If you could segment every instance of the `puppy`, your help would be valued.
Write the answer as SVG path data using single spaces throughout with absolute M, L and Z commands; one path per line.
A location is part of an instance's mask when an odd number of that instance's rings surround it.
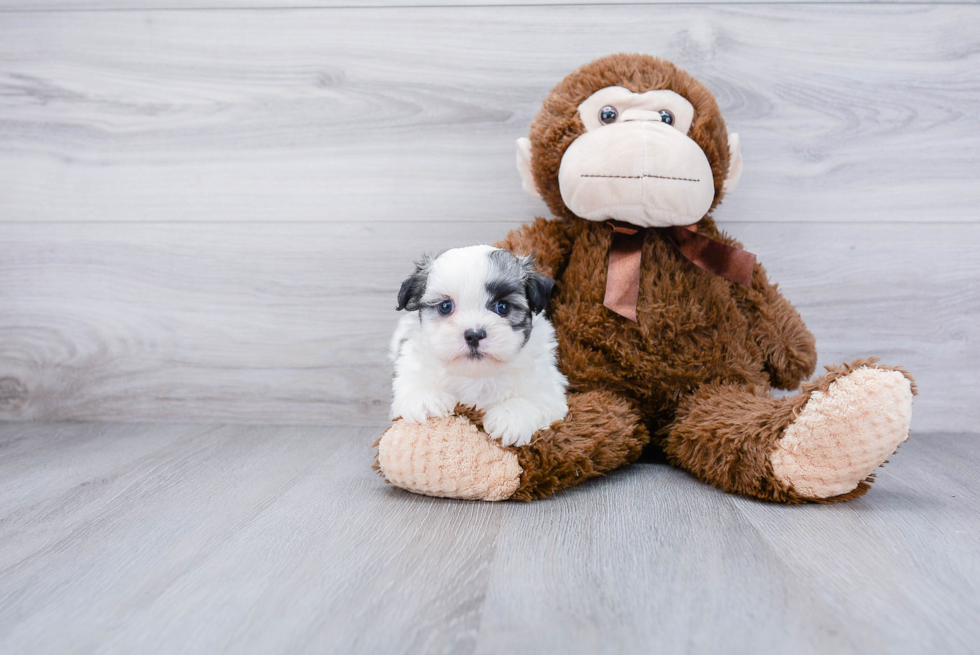
M 402 317 L 392 340 L 390 353 L 394 366 L 392 417 L 422 424 L 429 417 L 450 416 L 458 402 L 484 411 L 484 430 L 506 446 L 526 446 L 535 432 L 566 416 L 566 378 L 557 370 L 555 331 L 542 313 L 555 282 L 533 270 L 531 258 L 516 256 L 505 250 L 483 245 L 450 250 L 434 259 L 427 258 L 416 264 L 416 272 L 402 283 L 396 308 L 418 313 Z

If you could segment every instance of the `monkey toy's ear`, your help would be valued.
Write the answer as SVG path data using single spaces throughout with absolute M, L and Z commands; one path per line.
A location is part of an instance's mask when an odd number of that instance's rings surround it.
M 430 258 L 422 258 L 424 259 L 416 263 L 416 272 L 402 282 L 398 296 L 398 303 L 396 307 L 398 311 L 402 310 L 415 311 L 420 309 L 421 304 L 421 300 L 424 294 L 428 275 L 428 269 L 431 262 Z
M 727 193 L 735 190 L 739 182 L 742 172 L 743 161 L 740 146 L 740 139 L 737 133 L 728 133 L 729 157 L 729 167 L 726 179 L 723 185 L 723 191 Z
M 517 153 L 516 160 L 518 170 L 522 179 L 522 186 L 525 192 L 532 196 L 538 197 L 540 194 L 537 189 L 531 169 L 531 142 L 527 137 L 522 137 L 517 140 Z

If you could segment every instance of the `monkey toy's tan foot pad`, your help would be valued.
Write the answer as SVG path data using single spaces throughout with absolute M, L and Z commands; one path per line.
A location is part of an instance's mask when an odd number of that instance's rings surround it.
M 386 479 L 394 485 L 415 493 L 433 496 L 472 500 L 499 501 L 512 497 L 520 483 L 522 470 L 515 453 L 492 441 L 468 419 L 460 416 L 452 416 L 444 418 L 431 418 L 424 424 L 415 424 L 400 420 L 393 424 L 380 439 L 378 446 L 378 467 Z
M 834 380 L 823 389 L 815 389 L 795 420 L 787 428 L 769 457 L 775 476 L 801 496 L 813 499 L 824 499 L 843 495 L 853 491 L 908 438 L 912 410 L 913 382 L 901 371 L 869 366 L 862 366 Z

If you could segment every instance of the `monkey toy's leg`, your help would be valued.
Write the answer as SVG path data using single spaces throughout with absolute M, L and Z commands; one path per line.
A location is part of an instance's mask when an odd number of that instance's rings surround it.
M 878 366 L 873 358 L 834 367 L 816 381 L 804 384 L 801 393 L 791 397 L 773 398 L 767 390 L 761 392 L 729 384 L 711 384 L 701 388 L 683 402 L 674 423 L 670 427 L 664 446 L 670 461 L 694 474 L 698 478 L 725 491 L 778 502 L 836 502 L 856 498 L 868 491 L 871 473 L 887 459 L 908 436 L 915 385 L 911 377 L 901 369 Z
M 410 491 L 432 496 L 491 501 L 510 499 L 528 501 L 546 497 L 558 491 L 620 467 L 637 459 L 650 438 L 637 414 L 626 401 L 604 390 L 568 395 L 568 416 L 537 432 L 529 445 L 519 448 L 505 448 L 481 431 L 478 415 L 460 408 L 455 416 L 430 420 L 425 424 L 394 423 L 379 441 L 376 467 L 390 483 Z

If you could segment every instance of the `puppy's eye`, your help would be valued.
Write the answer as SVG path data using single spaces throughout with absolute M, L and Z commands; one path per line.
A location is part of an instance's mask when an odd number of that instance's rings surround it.
M 662 122 L 671 126 L 674 122 L 674 116 L 671 111 L 666 110 L 662 110 L 658 113 L 660 113 Z
M 604 106 L 600 111 L 599 116 L 600 122 L 604 124 L 609 124 L 615 122 L 618 116 L 618 110 L 612 106 Z
M 438 306 L 438 310 L 441 315 L 448 315 L 452 313 L 454 308 L 454 304 L 452 300 L 447 300 L 442 302 Z
M 510 313 L 511 307 L 509 303 L 505 301 L 496 301 L 493 306 L 493 311 L 502 317 L 506 317 Z

